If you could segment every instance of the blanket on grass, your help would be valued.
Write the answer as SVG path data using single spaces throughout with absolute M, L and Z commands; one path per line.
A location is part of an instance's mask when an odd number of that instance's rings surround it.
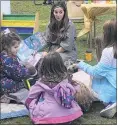
M 0 107 L 1 110 L 0 119 L 4 119 L 8 118 L 19 117 L 28 115 L 29 112 L 28 111 L 24 105 L 20 104 L 12 104 L 4 103 L 0 103 L 1 104 Z

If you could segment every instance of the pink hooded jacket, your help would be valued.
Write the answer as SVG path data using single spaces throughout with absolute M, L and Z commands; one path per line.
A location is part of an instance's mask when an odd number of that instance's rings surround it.
M 83 114 L 81 109 L 77 103 L 74 98 L 74 95 L 76 92 L 75 88 L 69 83 L 68 84 L 68 80 L 64 80 L 56 85 L 54 88 L 51 88 L 44 84 L 39 81 L 41 80 L 37 81 L 35 85 L 32 86 L 29 92 L 28 98 L 27 98 L 25 103 L 27 108 L 29 109 L 30 117 L 34 124 L 56 124 L 69 122 L 74 120 L 78 118 Z

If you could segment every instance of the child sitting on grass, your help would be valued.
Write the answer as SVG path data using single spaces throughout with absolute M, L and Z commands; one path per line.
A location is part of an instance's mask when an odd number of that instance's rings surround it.
M 97 65 L 93 66 L 90 65 L 84 62 L 80 62 L 76 65 L 77 64 L 73 65 L 73 67 L 77 67 L 80 69 L 81 69 L 87 73 L 92 76 L 92 89 L 97 93 L 100 100 L 103 101 L 104 105 L 106 105 L 106 108 L 101 111 L 100 114 L 100 115 L 104 117 L 111 118 L 115 115 L 116 111 L 116 107 L 117 91 L 117 83 L 116 79 L 117 67 L 116 60 L 117 62 L 117 24 L 116 20 L 112 19 L 114 20 L 110 20 L 106 21 L 103 27 L 104 33 L 103 32 L 104 38 L 104 40 L 103 40 L 105 47 L 102 52 L 102 55 L 100 60 Z
M 71 83 L 68 82 L 68 75 L 67 68 L 66 68 L 60 55 L 58 52 L 51 52 L 46 55 L 43 60 L 40 67 L 40 78 L 31 88 L 29 92 L 28 98 L 27 98 L 25 103 L 30 113 L 30 117 L 34 124 L 61 124 L 70 122 L 82 116 L 83 114 L 81 109 L 75 99 L 74 95 L 76 94 L 76 90 Z
M 1 80 L 1 84 L 0 82 L 1 88 L 1 95 L 6 94 L 4 95 L 9 95 L 9 93 L 14 93 L 20 90 L 20 89 L 24 88 L 24 84 L 23 80 L 26 79 L 27 79 L 33 75 L 36 71 L 34 67 L 28 64 L 27 64 L 24 66 L 19 63 L 18 60 L 17 54 L 21 40 L 19 36 L 15 33 L 13 31 L 9 32 L 8 32 L 5 31 L 1 33 L 0 50 L 0 64 Z

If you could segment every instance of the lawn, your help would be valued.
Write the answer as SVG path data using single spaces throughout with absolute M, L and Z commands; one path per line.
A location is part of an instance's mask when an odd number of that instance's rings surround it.
M 39 27 L 40 31 L 44 31 L 49 21 L 50 14 L 50 10 L 51 6 L 47 5 L 48 6 L 40 5 L 34 5 L 33 0 L 24 1 L 20 1 L 16 0 L 18 1 L 11 1 L 11 10 L 12 14 L 35 14 L 36 11 L 39 11 L 40 13 L 40 19 L 39 21 L 40 25 Z M 76 120 L 72 123 L 75 125 L 79 124 L 79 125 L 83 124 L 82 125 L 116 125 L 117 123 L 117 119 L 116 115 L 113 119 L 108 119 L 100 117 L 99 113 L 103 108 L 103 104 L 99 102 L 94 102 L 89 112 L 85 113 L 82 117 L 77 120 Z M 103 32 L 103 30 L 102 32 L 104 22 L 109 19 L 116 18 L 116 13 L 114 12 L 110 12 L 106 14 L 101 16 L 97 17 L 98 21 L 96 23 L 96 35 L 97 35 Z M 4 125 L 13 125 L 13 124 L 17 125 L 26 124 L 28 125 L 32 124 L 29 118 L 30 117 L 21 117 L 19 118 L 15 118 L 11 119 L 1 120 L 0 123 Z M 77 39 L 78 53 L 78 58 L 83 59 L 85 58 L 85 52 L 88 47 L 87 43 L 86 45 L 87 35 L 85 35 L 78 39 Z M 96 64 L 96 58 L 95 49 L 93 49 L 93 58 L 92 62 L 88 62 L 93 65 Z M 81 24 L 77 25 L 76 23 L 77 28 L 79 28 L 84 26 Z M 41 3 L 43 2 L 41 1 L 40 1 Z

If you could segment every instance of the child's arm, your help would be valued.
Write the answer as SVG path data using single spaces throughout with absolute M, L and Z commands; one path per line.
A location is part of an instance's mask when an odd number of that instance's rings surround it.
M 99 75 L 101 74 L 99 73 L 104 72 L 104 73 L 105 75 L 105 71 L 103 71 L 102 67 L 100 66 L 102 65 L 98 63 L 97 65 L 93 66 L 90 65 L 84 62 L 79 62 L 77 65 L 77 67 L 90 75 L 97 78 L 101 78 L 103 77 Z
M 107 74 L 110 68 L 109 62 L 111 61 L 111 57 L 110 57 L 108 52 L 109 50 L 108 51 L 106 47 L 102 52 L 102 55 L 100 61 L 97 65 L 93 66 L 92 66 L 88 64 L 83 62 L 79 62 L 77 66 L 78 66 L 78 68 L 82 69 L 84 71 L 90 75 L 91 75 L 97 78 L 106 77 Z
M 29 104 L 30 104 L 32 100 L 37 99 L 38 99 L 39 95 L 43 92 L 45 91 L 40 87 L 38 80 L 35 84 L 36 85 L 33 85 L 30 89 L 28 96 L 25 102 L 26 107 L 29 108 Z
M 4 64 L 3 62 L 4 67 L 4 71 L 7 76 L 8 77 L 14 80 L 21 81 L 22 79 L 26 79 L 29 78 L 29 74 L 30 76 L 28 69 L 25 67 L 21 65 L 20 64 L 18 61 L 10 57 L 6 57 L 4 60 Z

